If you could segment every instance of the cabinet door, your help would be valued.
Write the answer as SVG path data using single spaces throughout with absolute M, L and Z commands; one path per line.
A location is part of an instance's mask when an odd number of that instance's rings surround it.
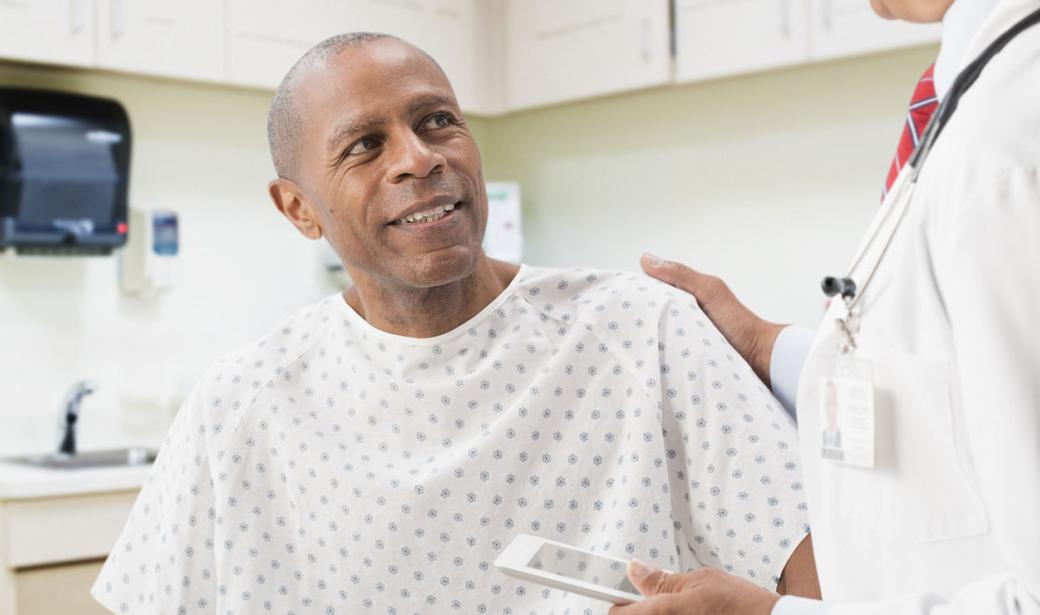
M 675 0 L 676 38 L 676 81 L 689 81 L 749 72 L 805 62 L 809 60 L 809 0 Z
M 94 44 L 94 0 L 2 0 L 0 4 L 0 57 L 41 62 L 90 66 L 95 63 Z
M 478 91 L 476 63 L 482 60 L 486 54 L 478 53 L 477 44 L 476 2 L 481 0 L 413 0 L 406 2 L 399 0 L 355 0 L 351 10 L 350 22 L 353 29 L 391 34 L 412 43 L 432 56 L 442 67 L 452 83 L 461 106 L 466 111 L 482 112 L 481 96 Z
M 662 84 L 671 79 L 669 0 L 506 0 L 506 104 L 512 110 Z
M 883 19 L 875 14 L 867 0 L 813 0 L 812 37 L 812 55 L 814 59 L 822 60 L 937 42 L 940 38 L 941 28 L 940 24 L 917 24 Z
M 348 18 L 350 9 L 343 0 L 304 0 L 288 3 L 283 0 L 227 0 L 228 40 L 228 75 L 231 83 L 264 88 L 275 88 L 295 62 L 312 46 L 327 37 L 353 29 Z
M 0 536 L 5 537 L 0 547 L 0 562 L 10 568 L 27 568 L 106 556 L 122 530 L 137 495 L 138 491 L 120 491 L 108 493 L 96 493 L 67 496 L 10 500 L 0 503 Z M 40 540 L 39 536 L 47 536 L 48 540 Z
M 108 610 L 104 608 L 91 597 L 89 591 L 104 565 L 102 560 L 55 565 L 16 571 L 14 577 L 17 615 L 109 615 Z
M 226 79 L 226 62 L 224 46 L 225 25 L 223 3 L 210 0 L 98 0 L 98 65 L 107 68 L 157 75 L 217 81 Z

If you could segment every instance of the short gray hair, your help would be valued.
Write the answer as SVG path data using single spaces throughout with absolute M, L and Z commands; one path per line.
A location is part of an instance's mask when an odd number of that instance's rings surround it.
M 320 42 L 306 52 L 291 68 L 281 82 L 274 96 L 268 115 L 267 129 L 270 152 L 276 173 L 279 177 L 291 179 L 297 172 L 297 161 L 303 122 L 297 107 L 296 92 L 300 77 L 306 69 L 337 55 L 348 48 L 362 46 L 370 42 L 383 39 L 399 39 L 387 34 L 367 32 L 351 32 L 330 37 Z

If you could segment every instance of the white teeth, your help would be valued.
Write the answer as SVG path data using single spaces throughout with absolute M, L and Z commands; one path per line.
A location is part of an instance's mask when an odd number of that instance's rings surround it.
M 432 222 L 438 220 L 443 217 L 446 213 L 454 210 L 455 204 L 447 204 L 449 205 L 439 206 L 426 211 L 415 213 L 398 220 L 399 224 L 407 224 L 419 222 Z

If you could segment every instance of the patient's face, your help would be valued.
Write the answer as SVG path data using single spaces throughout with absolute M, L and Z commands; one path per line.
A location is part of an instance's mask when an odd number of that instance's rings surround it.
M 896 19 L 919 23 L 928 23 L 941 21 L 954 0 L 870 0 L 871 6 L 878 15 L 887 19 Z
M 448 79 L 426 55 L 399 40 L 385 39 L 348 49 L 307 75 L 300 89 L 300 106 L 305 119 L 305 136 L 301 149 L 300 183 L 316 206 L 326 236 L 356 281 L 362 275 L 387 283 L 424 288 L 449 283 L 470 274 L 478 260 L 487 216 L 487 203 L 478 148 L 463 119 Z M 410 215 L 433 211 L 432 217 L 410 222 L 401 219 Z

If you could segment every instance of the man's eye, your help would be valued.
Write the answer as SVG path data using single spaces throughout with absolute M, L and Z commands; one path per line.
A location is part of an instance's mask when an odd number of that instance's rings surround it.
M 347 152 L 348 155 L 353 155 L 367 153 L 381 145 L 381 141 L 379 138 L 372 136 L 366 136 L 354 143 Z
M 435 113 L 427 118 L 423 126 L 424 129 L 434 129 L 447 127 L 456 123 L 453 117 L 447 113 Z

